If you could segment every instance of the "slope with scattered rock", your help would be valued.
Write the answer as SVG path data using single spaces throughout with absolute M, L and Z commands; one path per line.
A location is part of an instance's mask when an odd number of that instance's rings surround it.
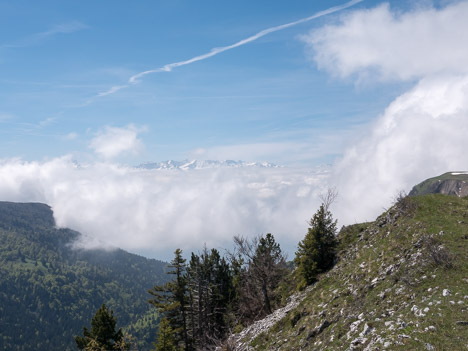
M 339 261 L 333 269 L 320 277 L 319 281 L 300 294 L 292 296 L 289 308 L 278 318 L 269 317 L 230 339 L 230 349 L 239 350 L 447 350 L 468 350 L 468 198 L 440 195 L 426 195 L 402 198 L 390 209 L 377 218 L 375 222 L 355 225 L 343 228 L 340 233 L 342 247 L 339 254 Z

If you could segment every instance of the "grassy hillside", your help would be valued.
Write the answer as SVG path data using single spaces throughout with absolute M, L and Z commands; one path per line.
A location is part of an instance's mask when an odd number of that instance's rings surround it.
M 468 198 L 440 195 L 427 195 L 402 199 L 392 208 L 377 218 L 375 222 L 347 227 L 340 234 L 343 243 L 338 263 L 331 271 L 321 276 L 319 281 L 297 297 L 297 306 L 287 313 L 285 317 L 268 329 L 253 337 L 247 337 L 238 344 L 238 350 L 247 350 L 249 346 L 257 350 L 468 350 Z
M 160 261 L 147 259 L 121 250 L 107 251 L 96 250 L 92 251 L 73 250 L 70 245 L 79 234 L 69 229 L 57 229 L 50 208 L 42 204 L 23 204 L 0 202 L 0 350 L 75 350 L 74 336 L 82 333 L 82 327 L 89 324 L 92 317 L 101 304 L 105 303 L 114 310 L 119 326 L 124 327 L 148 350 L 157 326 L 155 312 L 146 302 L 149 296 L 146 291 L 155 284 L 160 284 L 168 278 L 165 272 L 166 264 Z

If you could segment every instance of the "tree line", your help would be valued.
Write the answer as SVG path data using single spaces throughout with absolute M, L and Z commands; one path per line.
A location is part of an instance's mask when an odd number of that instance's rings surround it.
M 158 311 L 161 317 L 154 347 L 155 351 L 183 351 L 210 350 L 221 344 L 231 332 L 235 332 L 271 313 L 280 303 L 279 285 L 289 276 L 293 278 L 299 290 L 314 283 L 319 275 L 332 267 L 336 260 L 336 251 L 338 243 L 336 236 L 336 222 L 328 209 L 334 198 L 334 193 L 330 192 L 322 199 L 323 203 L 310 221 L 307 233 L 299 244 L 294 260 L 294 272 L 289 268 L 284 254 L 271 233 L 250 239 L 238 236 L 234 238 L 234 249 L 223 257 L 218 250 L 205 248 L 199 253 L 192 253 L 188 263 L 180 249 L 175 250 L 174 257 L 170 263 L 168 273 L 173 278 L 167 283 L 155 286 L 148 292 L 151 296 L 149 301 Z M 120 331 L 115 332 L 115 317 L 104 305 L 98 312 L 92 322 L 91 332 L 84 327 L 83 336 L 75 337 L 79 350 L 131 350 L 131 344 Z M 93 323 L 110 327 L 106 329 L 95 327 L 93 333 Z M 99 333 L 100 329 L 107 331 L 103 338 Z

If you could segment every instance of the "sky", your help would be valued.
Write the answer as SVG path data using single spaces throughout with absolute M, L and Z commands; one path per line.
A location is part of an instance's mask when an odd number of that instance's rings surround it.
M 58 226 L 68 226 L 87 235 L 82 247 L 116 246 L 148 256 L 167 259 L 177 246 L 187 251 L 200 249 L 204 242 L 213 247 L 226 247 L 234 235 L 248 236 L 273 232 L 290 254 L 306 232 L 308 221 L 320 203 L 320 193 L 335 187 L 339 195 L 333 210 L 341 225 L 372 219 L 388 206 L 400 190 L 409 191 L 417 182 L 450 170 L 468 170 L 468 22 L 468 1 L 272 1 L 200 2 L 171 0 L 127 2 L 103 1 L 0 1 L 0 200 L 45 202 L 52 206 Z M 132 167 L 142 163 L 173 159 L 266 161 L 284 166 L 278 169 L 214 169 L 189 172 L 139 170 Z

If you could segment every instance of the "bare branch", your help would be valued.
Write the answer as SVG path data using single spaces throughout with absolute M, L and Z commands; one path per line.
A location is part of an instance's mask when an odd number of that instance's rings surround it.
M 338 192 L 335 186 L 331 188 L 328 188 L 326 193 L 323 193 L 319 195 L 319 197 L 324 207 L 325 211 L 328 211 L 330 207 L 335 201 L 338 196 Z

